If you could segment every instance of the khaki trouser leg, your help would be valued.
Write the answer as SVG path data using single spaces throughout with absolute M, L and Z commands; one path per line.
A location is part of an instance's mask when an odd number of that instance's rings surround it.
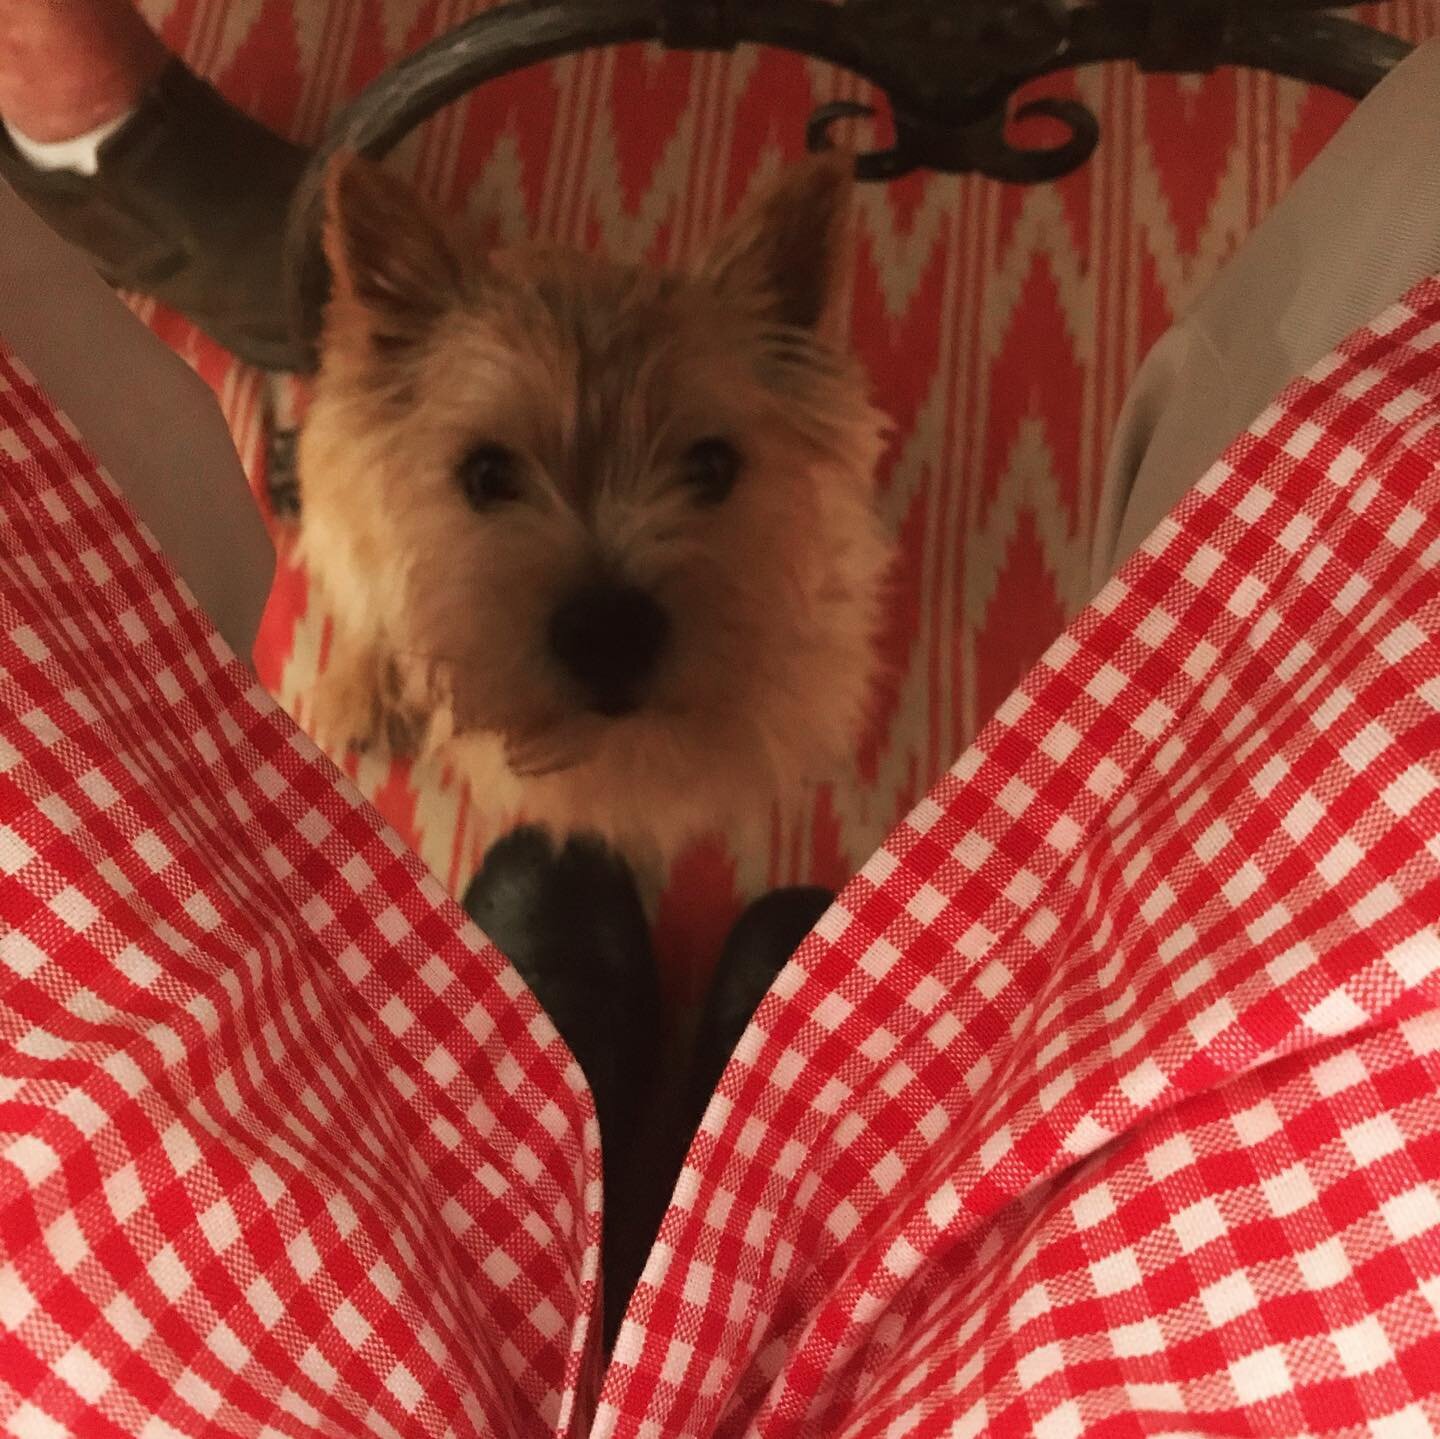
M 1423 278 L 1440 270 L 1440 40 L 1422 45 L 1372 92 L 1227 265 L 1190 314 L 1163 337 L 1144 361 L 1122 410 L 1103 479 L 1091 573 L 1097 590 L 1132 553 L 1202 474 L 1285 386 Z
M 233 650 L 248 661 L 273 574 L 274 555 L 214 395 L 197 375 L 133 316 L 80 254 L 63 243 L 0 181 L 0 339 L 25 364 L 71 421 L 150 530 Z

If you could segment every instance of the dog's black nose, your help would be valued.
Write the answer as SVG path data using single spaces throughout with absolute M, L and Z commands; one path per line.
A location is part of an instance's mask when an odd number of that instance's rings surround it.
M 577 591 L 564 601 L 550 619 L 549 648 L 566 672 L 586 690 L 592 710 L 611 717 L 626 714 L 637 708 L 642 688 L 653 673 L 668 638 L 670 625 L 666 612 L 652 596 L 638 588 L 599 581 Z

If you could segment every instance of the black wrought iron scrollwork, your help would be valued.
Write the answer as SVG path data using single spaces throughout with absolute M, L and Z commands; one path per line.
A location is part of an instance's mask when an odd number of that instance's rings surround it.
M 332 153 L 347 148 L 378 157 L 434 112 L 490 79 L 560 55 L 598 46 L 657 40 L 673 47 L 726 50 L 741 42 L 780 47 L 834 63 L 863 77 L 885 94 L 895 134 L 890 147 L 856 156 L 861 179 L 886 180 L 922 167 L 1029 184 L 1057 179 L 1086 162 L 1100 140 L 1097 118 L 1080 101 L 1048 97 L 1014 105 L 1018 91 L 1036 77 L 1105 61 L 1131 61 L 1148 70 L 1206 71 L 1225 64 L 1261 68 L 1361 97 L 1408 52 L 1407 43 L 1331 12 L 1333 0 L 841 0 L 508 0 L 438 38 L 381 75 L 335 118 L 297 193 L 287 233 L 287 287 L 295 332 L 313 342 L 327 281 L 319 240 L 323 172 Z M 1057 145 L 1029 148 L 1011 142 L 1011 126 L 1039 116 L 1062 124 L 1068 133 Z M 871 111 L 848 103 L 823 107 L 810 118 L 807 137 L 814 148 L 827 147 L 835 122 Z
M 959 173 L 976 173 L 998 180 L 1032 184 L 1062 177 L 1085 163 L 1099 142 L 1099 122 L 1083 104 L 1067 99 L 1046 97 L 1018 106 L 1009 118 L 1001 109 L 963 127 L 933 126 L 894 115 L 895 142 L 884 150 L 856 153 L 855 174 L 861 180 L 889 180 L 922 168 Z M 820 107 L 811 116 L 806 129 L 807 147 L 815 152 L 832 148 L 831 127 L 843 118 L 874 118 L 873 107 L 842 100 Z M 1017 147 L 1005 135 L 1009 124 L 1042 117 L 1067 125 L 1069 136 L 1056 146 Z

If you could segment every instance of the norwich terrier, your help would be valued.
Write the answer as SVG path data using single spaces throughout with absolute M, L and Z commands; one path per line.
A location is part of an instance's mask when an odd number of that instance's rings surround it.
M 325 243 L 333 278 L 316 387 L 299 446 L 300 554 L 334 622 L 330 656 L 306 717 L 321 744 L 441 755 L 469 779 L 474 802 L 497 833 L 522 817 L 562 833 L 593 831 L 645 866 L 663 863 L 694 832 L 761 825 L 852 756 L 876 671 L 876 626 L 892 545 L 876 513 L 874 475 L 885 428 L 855 364 L 836 340 L 832 301 L 844 266 L 850 182 L 844 158 L 824 157 L 790 169 L 748 208 L 691 274 L 625 265 L 542 245 L 481 251 L 392 175 L 357 157 L 340 158 L 329 173 Z

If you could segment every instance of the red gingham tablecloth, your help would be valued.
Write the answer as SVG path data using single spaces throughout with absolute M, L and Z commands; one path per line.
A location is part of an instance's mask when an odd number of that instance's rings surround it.
M 1440 281 L 1432 279 L 1346 344 L 1261 416 L 1045 657 L 971 748 L 851 882 L 765 1001 L 705 1118 L 608 1369 L 602 1375 L 594 1328 L 601 1196 L 594 1115 L 577 1069 L 515 974 L 222 646 L 72 431 L 13 359 L 0 363 L 0 1424 L 16 1436 L 772 1436 L 1370 1435 L 1403 1439 L 1440 1431 Z

